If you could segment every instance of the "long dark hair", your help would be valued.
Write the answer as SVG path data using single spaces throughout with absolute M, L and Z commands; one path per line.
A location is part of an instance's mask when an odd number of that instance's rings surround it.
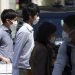
M 49 40 L 48 39 L 49 36 L 56 32 L 56 26 L 53 24 L 49 22 L 43 22 L 38 29 L 36 36 L 35 41 L 42 43 L 44 45 L 46 45 L 47 44 Z
M 50 42 L 49 41 L 48 37 L 51 36 L 52 36 L 52 33 L 53 35 L 56 31 L 56 26 L 53 24 L 49 22 L 43 22 L 40 26 L 36 35 L 35 41 L 36 41 L 42 44 L 47 48 L 47 53 L 48 51 L 47 55 L 48 55 L 46 66 L 46 75 L 51 75 L 52 71 L 52 67 L 53 59 L 54 51 L 53 53 L 54 50 L 52 45 L 48 43 Z

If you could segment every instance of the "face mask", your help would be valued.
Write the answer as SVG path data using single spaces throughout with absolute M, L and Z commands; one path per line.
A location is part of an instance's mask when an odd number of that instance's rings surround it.
M 55 37 L 51 37 L 51 38 L 50 42 L 53 43 L 55 42 Z
M 36 25 L 38 23 L 40 18 L 38 17 L 33 21 L 33 25 Z
M 14 38 L 16 33 L 17 23 L 18 25 L 17 21 L 12 21 L 13 24 L 10 26 L 10 29 L 12 30 L 12 34 L 11 32 L 12 35 L 12 38 Z
M 18 23 L 16 22 L 18 21 L 11 21 L 12 23 L 12 25 L 10 25 L 10 29 L 12 30 L 16 28 Z
M 17 26 L 18 22 L 17 24 L 17 21 L 13 21 L 13 25 Z
M 69 34 L 64 31 L 63 30 L 62 35 L 63 40 L 68 41 L 68 42 L 71 41 L 71 37 L 70 39 Z

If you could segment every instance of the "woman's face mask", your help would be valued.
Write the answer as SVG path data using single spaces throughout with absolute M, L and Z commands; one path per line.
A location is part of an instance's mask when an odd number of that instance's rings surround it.
M 12 26 L 11 24 L 10 26 L 11 31 L 12 29 L 17 27 L 18 22 L 16 21 L 11 21 L 12 22 Z
M 55 42 L 55 37 L 51 37 L 50 42 L 53 43 Z

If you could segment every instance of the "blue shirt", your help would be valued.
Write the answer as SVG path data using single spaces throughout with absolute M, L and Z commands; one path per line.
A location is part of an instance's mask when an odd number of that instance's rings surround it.
M 0 28 L 0 55 L 4 56 L 8 58 L 10 58 L 11 62 L 12 61 L 13 51 L 13 41 L 9 33 L 10 32 L 6 32 L 9 31 L 8 28 L 3 25 L 1 25 Z
M 70 45 L 72 47 L 71 50 L 71 56 L 72 70 L 72 74 L 70 75 L 75 75 L 75 45 L 72 44 L 67 42 L 63 42 L 63 43 L 60 47 L 58 51 L 57 59 L 56 59 L 54 67 L 52 74 L 53 75 L 62 75 L 62 73 L 66 64 L 68 59 L 67 52 L 67 45 Z
M 27 23 L 24 23 L 23 25 L 19 30 L 16 35 L 15 44 L 14 48 L 14 52 L 13 65 L 14 68 L 20 68 L 27 69 L 31 69 L 30 64 L 29 66 L 29 62 L 30 56 L 34 46 L 34 41 L 33 34 L 33 30 L 32 26 Z

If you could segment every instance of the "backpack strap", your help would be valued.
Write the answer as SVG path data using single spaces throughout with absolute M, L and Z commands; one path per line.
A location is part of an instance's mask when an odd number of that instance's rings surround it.
M 72 70 L 72 66 L 71 59 L 71 53 L 72 47 L 71 46 L 67 46 L 67 50 L 68 62 L 69 65 L 71 70 Z
M 71 61 L 71 53 L 72 47 L 67 45 L 66 50 L 68 51 L 66 51 L 68 58 L 68 60 L 64 68 L 64 72 L 63 70 L 62 75 L 71 75 L 72 66 Z

